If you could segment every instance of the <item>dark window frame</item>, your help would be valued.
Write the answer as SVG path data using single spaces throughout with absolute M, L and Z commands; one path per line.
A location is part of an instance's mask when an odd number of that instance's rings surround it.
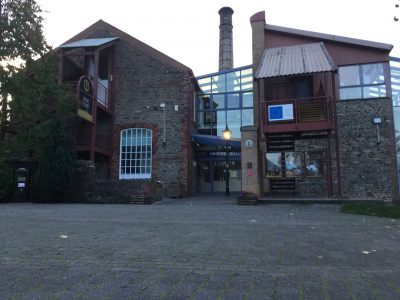
M 376 99 L 387 98 L 387 85 L 385 73 L 385 62 L 375 62 L 371 63 L 357 64 L 338 66 L 338 78 L 339 94 L 339 98 L 341 101 L 356 100 L 361 100 Z M 370 65 L 382 65 L 382 70 L 383 82 L 379 83 L 364 83 L 364 79 L 363 66 L 367 66 Z M 354 67 L 358 67 L 358 78 L 361 84 L 355 85 L 341 85 L 340 80 L 340 68 Z M 364 89 L 369 87 L 384 87 L 385 91 L 385 96 L 377 97 L 365 97 L 364 93 Z M 341 96 L 341 90 L 348 89 L 351 88 L 360 88 L 361 93 L 361 97 L 343 98 Z

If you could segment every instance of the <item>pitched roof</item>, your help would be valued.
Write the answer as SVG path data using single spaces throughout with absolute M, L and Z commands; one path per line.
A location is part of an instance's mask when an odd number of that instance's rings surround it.
M 62 44 L 63 45 L 87 38 L 92 34 L 97 31 L 105 31 L 109 32 L 108 37 L 113 36 L 118 37 L 122 40 L 127 42 L 134 47 L 138 49 L 151 56 L 157 60 L 161 62 L 171 66 L 178 70 L 185 71 L 189 71 L 190 76 L 194 76 L 192 70 L 188 67 L 175 60 L 163 53 L 144 43 L 121 30 L 106 22 L 100 19 L 100 20 L 96 22 Z
M 260 63 L 255 74 L 255 78 L 263 78 L 301 74 L 332 71 L 336 70 L 336 66 L 327 51 L 323 43 L 315 43 L 266 49 L 264 52 Z
M 393 49 L 393 45 L 389 44 L 371 41 L 341 36 L 322 33 L 303 30 L 285 27 L 277 26 L 275 25 L 265 24 L 265 30 L 280 32 L 288 34 L 298 35 L 310 37 L 322 40 L 338 42 L 344 43 L 373 48 L 389 51 Z

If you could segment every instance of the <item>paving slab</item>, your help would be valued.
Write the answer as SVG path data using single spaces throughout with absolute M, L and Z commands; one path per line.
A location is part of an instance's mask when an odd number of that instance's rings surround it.
M 274 204 L 250 206 L 237 206 L 234 197 L 208 197 L 177 199 L 165 199 L 152 205 L 22 204 L 0 204 L 0 299 L 400 299 L 400 221 L 395 219 L 341 214 L 339 204 Z

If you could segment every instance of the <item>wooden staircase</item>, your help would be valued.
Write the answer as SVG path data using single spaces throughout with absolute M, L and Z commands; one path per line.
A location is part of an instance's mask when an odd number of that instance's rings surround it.
M 284 133 L 280 134 L 276 134 L 272 135 L 272 134 L 268 135 L 267 140 L 267 151 L 270 152 L 292 151 L 294 151 L 294 134 L 290 133 Z

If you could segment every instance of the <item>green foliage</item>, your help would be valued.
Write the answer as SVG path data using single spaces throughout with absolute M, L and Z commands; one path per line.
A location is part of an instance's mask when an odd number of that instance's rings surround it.
M 11 197 L 13 189 L 13 173 L 11 168 L 9 167 L 0 159 L 0 202 L 7 201 L 9 201 Z
M 40 156 L 38 145 L 42 144 L 43 134 L 47 121 L 56 113 L 63 117 L 74 111 L 76 107 L 76 102 L 71 92 L 63 85 L 58 83 L 58 67 L 56 53 L 50 52 L 34 62 L 28 62 L 25 69 L 21 70 L 12 77 L 9 82 L 9 92 L 12 96 L 12 100 L 10 104 L 11 127 L 15 130 L 17 134 L 11 137 L 8 142 L 9 152 L 16 156 L 23 157 L 27 156 L 37 158 Z
M 49 48 L 45 40 L 42 29 L 43 25 L 42 8 L 33 0 L 0 0 L 0 140 L 4 138 L 4 131 L 7 127 L 9 118 L 8 99 L 9 92 L 8 87 L 9 80 L 18 69 L 17 64 L 31 61 L 47 52 Z
M 50 51 L 43 35 L 43 11 L 35 0 L 0 0 L 0 138 L 1 148 L 0 158 L 5 155 L 9 158 L 29 158 L 38 164 L 33 187 L 37 196 L 46 201 L 59 199 L 70 187 L 76 168 L 75 156 L 71 137 L 65 128 L 65 121 L 69 113 L 74 110 L 76 101 L 67 88 L 58 82 L 58 63 L 56 53 Z M 3 141 L 5 128 L 11 129 L 15 133 Z
M 40 7 L 34 0 L 0 0 L 0 38 L 1 36 L 0 58 L 2 61 L 7 60 L 9 61 L 15 59 L 29 60 L 35 56 L 43 54 L 47 49 L 48 47 L 45 41 L 42 29 L 43 25 L 42 9 Z
M 39 201 L 52 202 L 58 202 L 64 200 L 66 195 L 70 192 L 73 184 L 73 180 L 76 175 L 77 166 L 75 154 L 73 147 L 73 142 L 71 137 L 65 129 L 65 120 L 58 115 L 54 115 L 46 124 L 45 130 L 46 138 L 43 139 L 41 153 L 38 162 L 38 167 L 35 174 L 34 185 L 34 193 Z
M 400 218 L 400 206 L 387 206 L 382 203 L 373 204 L 363 203 L 345 203 L 341 208 L 341 212 L 355 214 L 373 216 L 393 218 Z

